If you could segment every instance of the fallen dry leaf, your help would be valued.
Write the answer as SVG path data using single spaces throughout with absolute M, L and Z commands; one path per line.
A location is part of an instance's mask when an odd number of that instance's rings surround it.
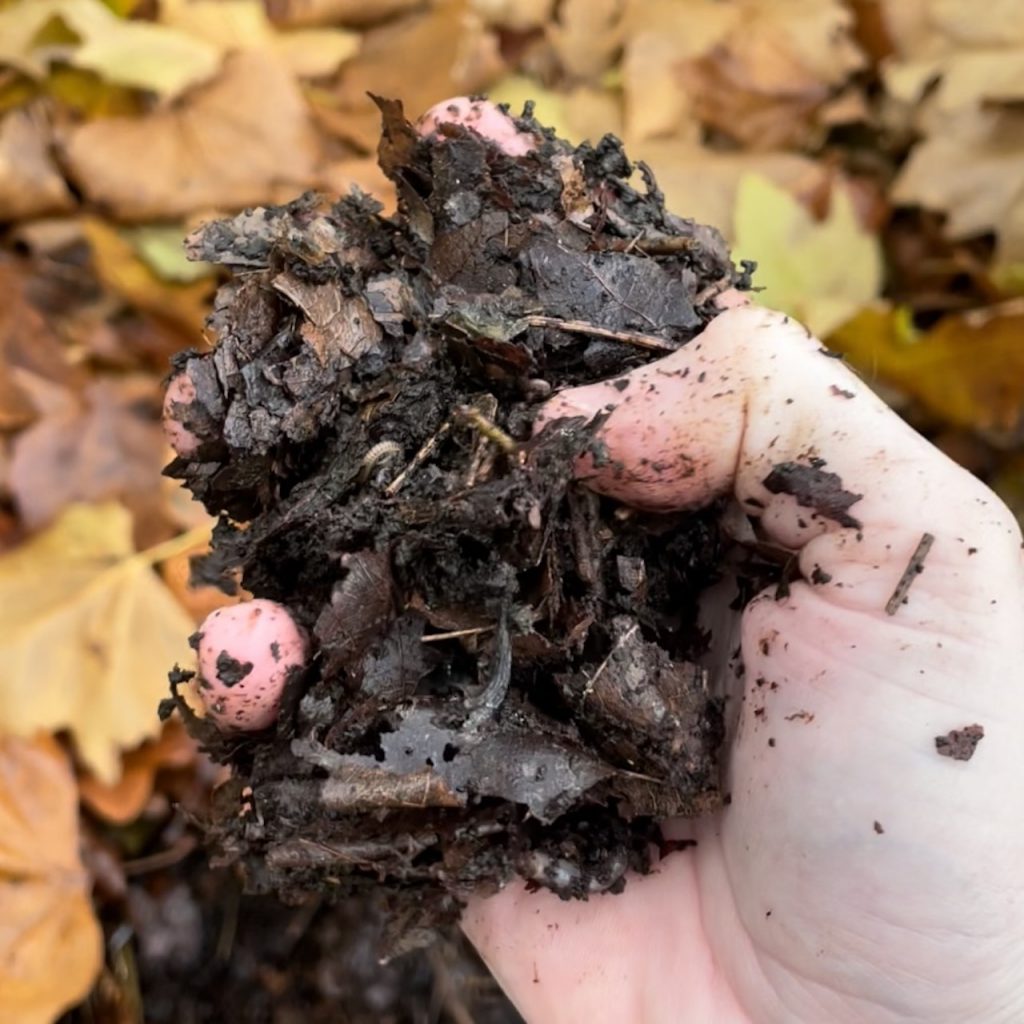
M 683 4 L 669 0 L 633 0 L 626 26 L 628 38 L 623 66 L 629 140 L 675 137 L 696 141 L 703 123 L 751 148 L 766 149 L 805 141 L 814 117 L 855 69 L 862 67 L 866 60 L 851 38 L 852 14 L 839 0 L 791 0 L 773 5 L 751 0 L 724 4 L 703 0 Z
M 0 307 L 0 431 L 12 431 L 26 426 L 46 410 L 47 400 L 63 394 L 76 376 L 69 365 L 65 351 L 44 317 L 27 299 L 25 294 L 26 276 L 16 269 L 13 261 L 0 261 L 0 293 L 5 297 Z
M 262 0 L 163 0 L 160 10 L 161 22 L 181 30 L 214 46 L 223 54 L 239 50 L 262 49 L 275 53 L 293 73 L 301 77 L 322 77 L 333 73 L 343 61 L 352 56 L 358 50 L 359 38 L 355 33 L 336 28 L 310 28 L 284 32 L 278 30 L 269 19 Z
M 114 14 L 101 0 L 24 0 L 0 11 L 0 64 L 8 64 L 33 77 L 45 77 L 52 63 L 62 62 L 94 72 L 106 81 L 151 91 L 167 98 L 177 96 L 190 87 L 211 77 L 220 66 L 220 53 L 207 42 L 174 29 L 144 21 L 123 19 Z M 78 40 L 57 46 L 44 31 L 55 22 L 61 22 Z
M 524 32 L 544 26 L 551 16 L 555 0 L 471 0 L 473 10 L 489 25 L 498 26 L 518 32 Z
M 137 555 L 131 544 L 132 522 L 129 513 L 118 504 L 71 506 L 52 527 L 0 558 L 0 730 L 27 737 L 39 730 L 68 729 L 82 760 L 103 782 L 117 779 L 120 752 L 158 734 L 157 704 L 167 691 L 166 672 L 177 661 L 186 665 L 191 654 L 184 640 L 194 625 L 152 569 L 152 564 L 196 543 L 198 536 L 190 534 Z
M 503 68 L 495 37 L 485 27 L 481 19 L 468 8 L 465 0 L 440 0 L 432 8 L 366 32 L 359 54 L 341 68 L 338 80 L 337 107 L 345 134 L 365 151 L 375 151 L 380 132 L 380 111 L 367 94 L 371 93 L 401 100 L 408 114 L 414 117 L 431 105 L 454 94 L 478 92 L 500 76 Z
M 194 762 L 197 754 L 197 746 L 177 720 L 171 720 L 165 723 L 159 738 L 145 742 L 139 747 L 123 755 L 120 779 L 114 783 L 104 783 L 88 772 L 79 778 L 78 787 L 81 801 L 93 814 L 115 825 L 124 825 L 133 821 L 141 814 L 153 793 L 157 774 L 160 770 L 186 767 Z
M 8 485 L 21 518 L 29 528 L 38 528 L 50 522 L 65 506 L 77 501 L 95 501 L 113 498 L 144 499 L 153 494 L 159 485 L 164 438 L 158 419 L 160 397 L 158 383 L 148 376 L 94 378 L 78 396 L 68 393 L 65 406 L 51 411 L 19 434 L 13 442 Z
M 868 307 L 829 338 L 831 343 L 867 374 L 876 376 L 916 398 L 935 415 L 950 424 L 977 429 L 1009 431 L 1020 425 L 1024 401 L 1024 300 L 1015 300 L 983 310 L 948 316 L 922 335 L 909 328 L 905 317 L 887 307 Z
M 220 77 L 195 90 L 174 107 L 139 118 L 113 118 L 89 122 L 71 131 L 65 146 L 68 170 L 85 195 L 117 216 L 137 221 L 184 216 L 196 210 L 240 207 L 272 202 L 279 194 L 289 198 L 315 184 L 320 148 L 305 101 L 294 77 L 272 56 L 256 50 L 229 56 Z
M 140 254 L 137 239 L 119 232 L 107 223 L 97 218 L 89 217 L 81 222 L 90 247 L 95 271 L 101 283 L 112 293 L 136 308 L 159 316 L 180 328 L 188 335 L 198 336 L 208 314 L 215 284 L 208 267 L 206 278 L 185 283 L 178 283 L 160 276 Z M 176 239 L 182 263 L 186 262 L 182 245 L 185 232 L 181 229 Z
M 85 997 L 102 965 L 102 932 L 94 916 L 89 897 L 90 881 L 79 859 L 77 789 L 67 758 L 52 738 L 40 738 L 34 741 L 7 736 L 0 738 L 0 907 L 0 1019 L 21 1024 L 51 1024 L 62 1012 Z
M 850 192 L 841 185 L 832 189 L 830 209 L 824 220 L 817 222 L 806 208 L 788 192 L 759 175 L 747 175 L 740 181 L 735 210 L 735 256 L 758 261 L 756 284 L 763 289 L 758 299 L 799 319 L 816 334 L 825 337 L 878 296 L 882 281 L 882 255 L 877 237 L 860 225 Z
M 558 5 L 556 20 L 547 26 L 547 36 L 564 70 L 572 80 L 596 80 L 610 67 L 623 41 L 625 0 L 564 0 Z
M 738 153 L 719 152 L 691 143 L 672 141 L 660 142 L 650 141 L 632 149 L 631 155 L 645 160 L 655 172 L 659 186 L 665 192 L 668 207 L 681 215 L 714 225 L 731 241 L 735 239 L 734 215 L 739 184 L 746 175 L 755 174 L 767 179 L 808 205 L 828 187 L 829 174 L 822 165 L 802 156 L 789 153 Z
M 342 24 L 361 27 L 389 20 L 398 14 L 421 7 L 424 0 L 375 0 L 371 3 L 361 0 L 265 0 L 268 12 L 273 21 L 279 25 L 291 27 L 304 27 L 314 25 Z
M 73 208 L 75 203 L 52 157 L 50 130 L 41 107 L 36 105 L 10 111 L 0 122 L 0 222 L 64 212 Z

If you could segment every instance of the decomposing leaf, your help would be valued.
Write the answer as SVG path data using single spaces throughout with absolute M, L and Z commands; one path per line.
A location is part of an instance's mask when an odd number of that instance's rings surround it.
M 0 122 L 0 221 L 20 219 L 63 212 L 74 208 L 74 201 L 52 157 L 50 131 L 42 110 L 36 105 L 10 111 Z
M 883 307 L 868 308 L 837 331 L 829 341 L 868 374 L 876 375 L 916 398 L 934 414 L 950 424 L 978 429 L 1012 430 L 1020 423 L 1024 402 L 1024 345 L 1020 344 L 1024 327 L 1024 300 L 1015 300 L 987 309 L 943 318 L 934 328 L 918 335 L 898 313 Z
M 166 688 L 166 667 L 191 657 L 185 638 L 194 625 L 152 569 L 152 563 L 196 542 L 191 534 L 137 555 L 131 543 L 132 523 L 129 513 L 117 504 L 71 506 L 53 527 L 0 558 L 0 730 L 27 737 L 39 730 L 69 729 L 82 761 L 104 782 L 117 779 L 120 751 L 158 733 L 157 705 Z
M 850 194 L 842 186 L 833 188 L 829 213 L 820 223 L 792 195 L 761 176 L 749 175 L 740 182 L 735 211 L 735 242 L 738 255 L 758 261 L 757 284 L 764 289 L 760 297 L 763 302 L 792 314 L 819 335 L 826 336 L 877 296 L 881 285 L 882 261 L 878 239 L 860 225 Z
M 102 963 L 102 933 L 92 911 L 89 895 L 90 881 L 79 859 L 77 796 L 74 777 L 65 755 L 54 741 L 45 737 L 34 741 L 7 736 L 0 739 L 0 906 L 0 1018 L 20 1024 L 51 1024 L 62 1012 L 82 999 L 90 989 Z
M 236 208 L 268 201 L 280 192 L 290 196 L 315 184 L 319 145 L 304 98 L 293 76 L 272 56 L 257 50 L 229 56 L 219 78 L 192 93 L 178 106 L 137 119 L 113 118 L 86 123 L 71 132 L 66 145 L 68 169 L 81 189 L 91 199 L 124 218 L 138 220 L 179 217 L 197 210 L 219 207 Z
M 158 387 L 152 378 L 140 376 L 97 378 L 86 387 L 80 397 L 68 395 L 66 406 L 43 417 L 19 434 L 14 442 L 8 484 L 21 517 L 28 526 L 38 528 L 49 521 L 71 502 L 150 495 L 157 489 L 164 441 L 157 417 Z
M 65 61 L 79 68 L 95 72 L 107 81 L 152 91 L 169 98 L 212 76 L 220 65 L 220 52 L 207 42 L 174 29 L 149 22 L 119 18 L 101 0 L 23 0 L 0 12 L 0 64 L 8 64 L 31 76 L 42 77 L 48 72 L 51 61 Z M 76 41 L 54 47 L 42 34 L 56 20 L 68 29 Z
M 130 823 L 141 814 L 153 793 L 157 773 L 161 770 L 186 767 L 194 762 L 197 754 L 197 746 L 178 721 L 171 720 L 165 723 L 158 739 L 148 741 L 123 755 L 121 777 L 116 783 L 108 784 L 87 773 L 79 779 L 79 793 L 82 801 L 93 814 L 111 823 L 121 825 Z

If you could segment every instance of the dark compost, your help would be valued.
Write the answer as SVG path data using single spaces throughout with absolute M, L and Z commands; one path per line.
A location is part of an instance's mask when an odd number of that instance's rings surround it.
M 647 514 L 598 496 L 573 478 L 578 456 L 608 457 L 594 436 L 600 420 L 564 419 L 533 431 L 537 411 L 556 389 L 620 374 L 687 342 L 715 316 L 720 291 L 749 287 L 749 264 L 737 271 L 718 231 L 668 213 L 650 170 L 632 166 L 615 137 L 573 148 L 525 115 L 516 123 L 539 140 L 534 152 L 512 158 L 465 126 L 444 125 L 438 138 L 420 139 L 395 102 L 382 100 L 381 166 L 398 187 L 399 212 L 386 218 L 375 201 L 357 192 L 331 204 L 313 195 L 207 225 L 188 239 L 189 253 L 235 272 L 219 292 L 209 325 L 215 347 L 178 357 L 197 394 L 180 416 L 202 445 L 166 469 L 220 519 L 198 576 L 282 602 L 309 633 L 312 653 L 306 672 L 292 679 L 276 726 L 259 734 L 224 734 L 190 712 L 181 694 L 190 672 L 176 669 L 165 714 L 176 706 L 213 756 L 233 767 L 205 829 L 221 863 L 237 864 L 247 889 L 297 901 L 312 893 L 340 899 L 372 888 L 386 905 L 392 952 L 415 945 L 455 917 L 470 892 L 491 891 L 517 874 L 568 899 L 623 888 L 628 870 L 648 871 L 660 839 L 657 820 L 717 807 L 721 712 L 694 660 L 702 643 L 694 624 L 697 594 L 718 574 L 723 552 L 716 511 Z

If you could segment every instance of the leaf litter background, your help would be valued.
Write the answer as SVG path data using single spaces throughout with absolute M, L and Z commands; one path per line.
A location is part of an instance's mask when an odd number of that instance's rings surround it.
M 373 156 L 380 118 L 366 91 L 399 98 L 412 113 L 456 92 L 483 92 L 515 106 L 534 98 L 538 116 L 575 142 L 613 131 L 654 168 L 672 210 L 719 226 L 740 258 L 758 259 L 762 300 L 799 316 L 838 349 L 918 428 L 1024 512 L 1024 8 L 1014 0 L 994 0 L 981 18 L 968 0 L 434 0 L 20 0 L 0 7 L 0 626 L 0 1019 L 23 1022 L 260 1021 L 516 1021 L 516 1016 L 458 938 L 386 967 L 377 966 L 370 909 L 285 908 L 239 895 L 230 878 L 208 865 L 189 824 L 220 778 L 173 721 L 161 731 L 155 707 L 191 626 L 227 597 L 187 585 L 189 555 L 203 551 L 211 524 L 159 470 L 168 459 L 159 427 L 160 390 L 169 355 L 200 340 L 216 281 L 212 267 L 185 262 L 180 239 L 202 220 L 316 189 L 333 195 L 356 185 L 393 202 Z

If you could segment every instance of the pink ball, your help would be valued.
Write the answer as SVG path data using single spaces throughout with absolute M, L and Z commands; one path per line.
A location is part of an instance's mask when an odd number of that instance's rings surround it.
M 496 145 L 509 156 L 521 156 L 536 149 L 536 141 L 531 134 L 519 130 L 512 119 L 494 104 L 486 100 L 471 100 L 466 97 L 456 97 L 437 104 L 424 113 L 417 123 L 417 129 L 422 136 L 430 136 L 443 124 L 455 124 L 464 126 L 473 130 Z
M 270 600 L 257 599 L 218 609 L 205 618 L 198 634 L 199 691 L 211 719 L 224 731 L 254 731 L 268 728 L 276 719 L 291 670 L 303 668 L 307 655 L 307 638 L 285 607 Z
M 197 451 L 201 442 L 198 437 L 176 418 L 174 404 L 189 406 L 196 400 L 196 390 L 193 382 L 186 372 L 181 372 L 171 379 L 166 391 L 163 402 L 163 429 L 167 441 L 179 456 L 189 457 Z

